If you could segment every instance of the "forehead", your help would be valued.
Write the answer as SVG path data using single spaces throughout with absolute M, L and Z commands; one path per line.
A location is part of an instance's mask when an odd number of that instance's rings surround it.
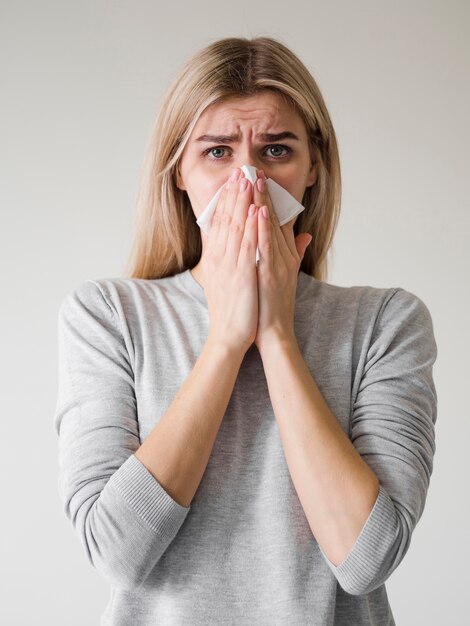
M 252 123 L 258 128 L 289 123 L 290 128 L 299 130 L 303 127 L 303 120 L 293 106 L 278 94 L 266 91 L 252 96 L 231 98 L 212 104 L 203 112 L 195 126 L 194 132 L 209 130 L 214 131 L 214 124 L 220 126 L 217 130 L 228 130 L 244 123 Z

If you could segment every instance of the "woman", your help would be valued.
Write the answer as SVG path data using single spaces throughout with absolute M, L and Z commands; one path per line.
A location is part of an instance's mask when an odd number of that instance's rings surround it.
M 321 93 L 307 69 L 287 47 L 272 38 L 253 39 L 225 38 L 205 47 L 184 66 L 165 96 L 150 143 L 141 188 L 135 239 L 127 277 L 85 281 L 64 299 L 59 313 L 59 393 L 55 422 L 60 444 L 60 489 L 67 515 L 77 531 L 92 565 L 112 584 L 112 593 L 101 623 L 112 625 L 248 624 L 394 625 L 384 583 L 403 559 L 424 506 L 433 463 L 437 399 L 431 371 L 437 352 L 429 310 L 419 297 L 401 288 L 341 287 L 326 283 L 326 257 L 337 223 L 340 200 L 340 169 L 335 134 Z M 274 180 L 306 208 L 281 227 L 265 179 Z M 207 234 L 195 223 L 219 187 L 223 187 Z M 256 167 L 257 183 L 246 180 L 242 165 Z

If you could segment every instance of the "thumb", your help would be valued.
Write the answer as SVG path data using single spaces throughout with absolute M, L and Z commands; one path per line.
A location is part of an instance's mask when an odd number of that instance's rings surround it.
M 302 261 L 305 254 L 306 249 L 313 239 L 312 235 L 307 233 L 303 233 L 296 237 L 295 241 L 298 254 L 301 261 Z

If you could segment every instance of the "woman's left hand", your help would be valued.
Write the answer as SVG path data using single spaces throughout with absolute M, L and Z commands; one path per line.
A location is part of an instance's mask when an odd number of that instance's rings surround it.
M 264 192 L 260 192 L 256 184 L 253 187 L 253 202 L 258 208 L 258 235 L 259 261 L 257 269 L 258 283 L 258 325 L 255 343 L 260 353 L 264 344 L 274 339 L 295 339 L 294 324 L 295 303 L 299 268 L 307 247 L 313 238 L 307 233 L 303 233 L 294 238 L 293 228 L 296 218 L 281 226 L 272 205 L 266 183 L 264 187 Z M 268 219 L 264 217 L 261 209 L 264 205 L 267 209 Z M 264 177 L 262 170 L 258 170 L 258 177 Z

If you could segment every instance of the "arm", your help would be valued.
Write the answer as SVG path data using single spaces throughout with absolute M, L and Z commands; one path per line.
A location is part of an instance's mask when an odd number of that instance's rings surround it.
M 134 589 L 144 582 L 178 532 L 190 509 L 189 504 L 202 476 L 244 355 L 225 351 L 219 344 L 208 340 L 194 368 L 166 413 L 142 445 L 139 436 L 133 371 L 126 346 L 117 323 L 117 317 L 100 286 L 95 281 L 86 281 L 64 299 L 59 312 L 58 336 L 59 342 L 59 389 L 54 424 L 59 440 L 59 489 L 66 515 L 76 529 L 90 562 L 101 576 L 121 588 Z
M 351 414 L 351 437 L 349 441 L 327 406 L 297 347 L 288 341 L 272 342 L 268 352 L 262 354 L 270 394 L 292 479 L 312 531 L 329 566 L 344 590 L 353 595 L 368 593 L 383 583 L 402 560 L 409 546 L 412 533 L 423 511 L 435 453 L 434 426 L 437 415 L 437 397 L 432 375 L 432 367 L 437 355 L 432 322 L 428 309 L 417 296 L 399 288 L 385 302 L 379 315 L 365 360 L 361 379 Z
M 346 557 L 357 538 L 370 513 L 377 498 L 379 487 L 378 479 L 356 450 L 326 403 L 304 360 L 295 338 L 266 341 L 262 354 L 262 359 L 270 396 L 291 477 L 313 534 L 329 559 L 337 566 Z
M 134 454 L 144 465 L 171 497 L 185 507 L 189 506 L 203 476 L 219 429 L 234 387 L 244 352 L 234 351 L 209 337 L 192 371 L 176 395 L 168 410 Z

